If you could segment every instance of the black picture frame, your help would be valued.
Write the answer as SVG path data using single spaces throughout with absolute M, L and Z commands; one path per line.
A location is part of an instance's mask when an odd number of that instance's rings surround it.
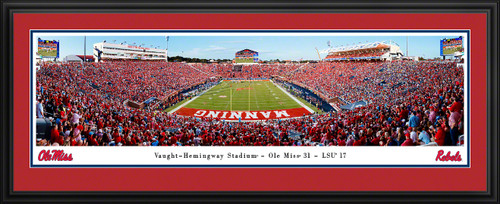
M 228 1 L 224 2 L 190 1 L 165 2 L 151 1 L 47 1 L 32 1 L 2 1 L 2 65 L 0 77 L 1 91 L 1 158 L 2 179 L 1 186 L 1 201 L 6 203 L 23 202 L 181 202 L 189 201 L 194 202 L 330 202 L 439 202 L 498 203 L 498 116 L 498 86 L 499 71 L 498 62 L 498 17 L 499 1 L 434 1 L 385 1 L 381 2 L 359 1 L 339 1 L 335 2 L 315 1 L 265 1 L 257 0 L 249 2 Z M 351 192 L 201 192 L 50 192 L 17 192 L 13 190 L 13 121 L 13 52 L 12 35 L 13 17 L 15 13 L 89 13 L 93 12 L 108 13 L 181 13 L 339 13 L 486 13 L 488 18 L 487 77 L 487 107 L 488 111 L 487 138 L 488 143 L 487 150 L 488 159 L 487 174 L 488 181 L 487 191 L 479 192 Z

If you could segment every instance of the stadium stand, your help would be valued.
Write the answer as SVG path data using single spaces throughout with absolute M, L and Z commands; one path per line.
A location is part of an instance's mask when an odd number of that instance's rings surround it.
M 144 61 L 109 61 L 100 63 L 86 63 L 84 69 L 81 63 L 42 63 L 36 75 L 36 94 L 43 102 L 44 111 L 51 115 L 52 127 L 50 138 L 38 141 L 37 145 L 96 146 L 244 146 L 357 146 L 361 145 L 378 146 L 424 145 L 423 141 L 410 141 L 410 134 L 426 132 L 437 145 L 455 145 L 461 141 L 464 128 L 463 120 L 464 72 L 454 62 L 426 61 L 415 62 L 411 61 L 343 61 L 297 64 L 243 65 L 240 72 L 233 72 L 233 64 L 189 64 L 174 62 Z M 293 119 L 234 123 L 211 118 L 196 118 L 167 113 L 162 110 L 192 96 L 184 94 L 207 89 L 222 78 L 283 78 L 282 83 L 287 83 L 294 94 L 302 97 L 314 104 L 332 104 L 337 107 L 365 100 L 365 105 L 346 110 L 329 110 L 322 114 L 313 114 Z M 143 102 L 153 97 L 159 102 L 139 109 L 123 105 L 126 100 Z M 315 96 L 307 98 L 306 90 Z

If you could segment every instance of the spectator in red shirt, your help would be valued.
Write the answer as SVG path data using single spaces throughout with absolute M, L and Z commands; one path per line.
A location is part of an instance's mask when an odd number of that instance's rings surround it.
M 408 132 L 406 135 L 406 139 L 401 146 L 414 146 L 415 144 L 414 145 L 412 138 L 411 140 L 410 135 Z
M 63 137 L 60 136 L 58 128 L 58 125 L 56 125 L 52 128 L 51 133 L 51 143 L 58 143 L 59 145 L 63 145 L 64 141 L 63 142 Z

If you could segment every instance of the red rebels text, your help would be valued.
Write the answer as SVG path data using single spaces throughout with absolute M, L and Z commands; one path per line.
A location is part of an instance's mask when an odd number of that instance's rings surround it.
M 436 161 L 458 161 L 456 162 L 462 161 L 461 154 L 460 156 L 460 151 L 456 151 L 458 152 L 454 155 L 453 154 L 452 156 L 450 151 L 445 155 L 443 150 L 439 150 L 436 159 Z

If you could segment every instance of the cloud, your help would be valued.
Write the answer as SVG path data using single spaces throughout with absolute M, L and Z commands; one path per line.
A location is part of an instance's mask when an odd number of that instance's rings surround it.
M 193 49 L 181 52 L 175 52 L 175 54 L 176 54 L 188 57 L 201 58 L 212 58 L 214 57 L 209 57 L 215 53 L 220 53 L 216 55 L 219 55 L 225 52 L 230 51 L 230 49 L 225 47 L 210 45 L 209 47 L 205 48 L 193 48 Z M 174 54 L 174 52 L 171 53 Z
M 182 55 L 190 57 L 197 57 L 201 54 L 202 50 L 199 48 L 194 48 L 191 50 L 189 50 L 182 53 Z
M 228 48 L 212 45 L 210 45 L 209 48 L 204 49 L 204 51 L 223 51 L 228 49 Z
M 261 53 L 274 53 L 274 51 L 264 50 L 262 50 L 257 52 Z
M 219 43 L 236 44 L 243 43 L 254 43 L 251 41 L 247 41 L 241 40 L 239 41 L 219 41 Z

